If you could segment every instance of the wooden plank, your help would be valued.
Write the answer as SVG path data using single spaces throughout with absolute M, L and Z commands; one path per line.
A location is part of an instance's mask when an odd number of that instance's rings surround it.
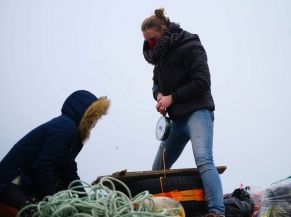
M 143 171 L 127 172 L 127 170 L 123 170 L 118 172 L 116 172 L 111 175 L 106 175 L 112 177 L 113 177 L 125 182 L 132 181 L 142 180 L 166 176 L 168 177 L 173 176 L 195 176 L 199 177 L 200 176 L 197 168 L 183 168 L 181 169 L 171 169 L 163 171 L 164 170 L 158 171 Z M 217 166 L 216 168 L 219 174 L 221 174 L 225 171 L 227 167 L 225 166 Z M 96 179 L 92 184 L 98 183 L 103 176 L 100 176 L 96 178 Z

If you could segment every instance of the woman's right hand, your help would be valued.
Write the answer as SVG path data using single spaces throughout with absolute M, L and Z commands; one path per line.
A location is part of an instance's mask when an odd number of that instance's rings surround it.
M 156 106 L 157 111 L 161 113 L 163 116 L 166 112 L 166 110 L 170 105 L 171 107 L 172 101 L 172 97 L 171 95 L 165 96 L 159 93 L 157 97 L 157 100 L 158 102 Z

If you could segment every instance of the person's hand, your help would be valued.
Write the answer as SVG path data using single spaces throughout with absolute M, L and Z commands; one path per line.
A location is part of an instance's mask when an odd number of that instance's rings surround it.
M 162 96 L 163 98 L 163 94 L 159 93 L 158 93 L 157 97 L 157 101 L 159 101 Z
M 158 102 L 156 106 L 157 111 L 161 113 L 163 116 L 166 112 L 166 110 L 173 102 L 172 97 L 171 95 L 165 96 L 163 96 L 163 95 L 159 93 L 157 97 L 157 100 Z

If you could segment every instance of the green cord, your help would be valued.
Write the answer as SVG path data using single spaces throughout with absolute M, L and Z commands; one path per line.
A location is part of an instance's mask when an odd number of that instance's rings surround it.
M 22 214 L 31 209 L 37 210 L 31 217 L 153 217 L 178 216 L 179 212 L 179 208 L 175 208 L 158 212 L 153 212 L 154 205 L 153 196 L 146 191 L 140 193 L 134 197 L 132 197 L 130 190 L 124 183 L 119 180 L 112 177 L 103 177 L 98 184 L 92 186 L 85 182 L 77 180 L 72 182 L 69 186 L 67 190 L 61 191 L 51 196 L 47 196 L 37 204 L 28 205 L 22 208 L 18 213 L 17 217 L 22 217 Z M 121 191 L 117 191 L 114 183 L 117 183 L 123 186 L 127 193 L 127 195 Z M 87 190 L 87 192 L 78 191 L 79 186 L 74 186 L 75 183 L 82 184 Z M 174 212 L 176 215 L 169 214 Z

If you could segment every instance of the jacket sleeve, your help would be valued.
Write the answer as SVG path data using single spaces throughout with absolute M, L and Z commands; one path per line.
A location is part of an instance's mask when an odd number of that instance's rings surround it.
M 156 76 L 157 76 L 155 70 L 156 72 L 156 67 L 154 70 L 153 81 L 153 85 L 152 89 L 153 97 L 156 101 L 157 100 L 157 96 L 159 92 L 160 94 L 160 90 L 158 82 Z
M 173 100 L 174 102 L 185 101 L 200 97 L 202 95 L 206 92 L 210 90 L 211 82 L 209 69 L 207 61 L 207 56 L 203 46 L 198 42 L 193 43 L 187 48 L 184 59 L 185 69 L 189 79 L 189 82 L 184 85 L 180 87 L 174 92 L 172 94 Z
M 65 187 L 67 188 L 71 182 L 76 180 L 80 180 L 80 178 L 77 171 L 78 171 L 77 164 L 75 160 L 75 159 L 81 150 L 83 146 L 83 143 L 79 141 L 79 142 L 74 145 L 71 150 L 71 158 L 70 156 L 71 161 L 66 162 L 68 163 L 65 169 L 64 174 Z M 83 185 L 79 182 L 77 182 L 72 186 L 74 187 L 78 187 L 77 191 L 85 192 Z
M 63 167 L 66 161 L 72 161 L 68 157 L 70 152 L 70 148 L 74 142 L 77 135 L 76 131 L 73 127 L 64 125 L 66 126 L 51 127 L 48 131 L 46 137 L 45 142 L 39 155 L 34 164 L 34 169 L 36 189 L 38 194 L 41 198 L 47 195 L 51 195 L 56 193 L 56 173 L 59 169 L 59 168 Z

